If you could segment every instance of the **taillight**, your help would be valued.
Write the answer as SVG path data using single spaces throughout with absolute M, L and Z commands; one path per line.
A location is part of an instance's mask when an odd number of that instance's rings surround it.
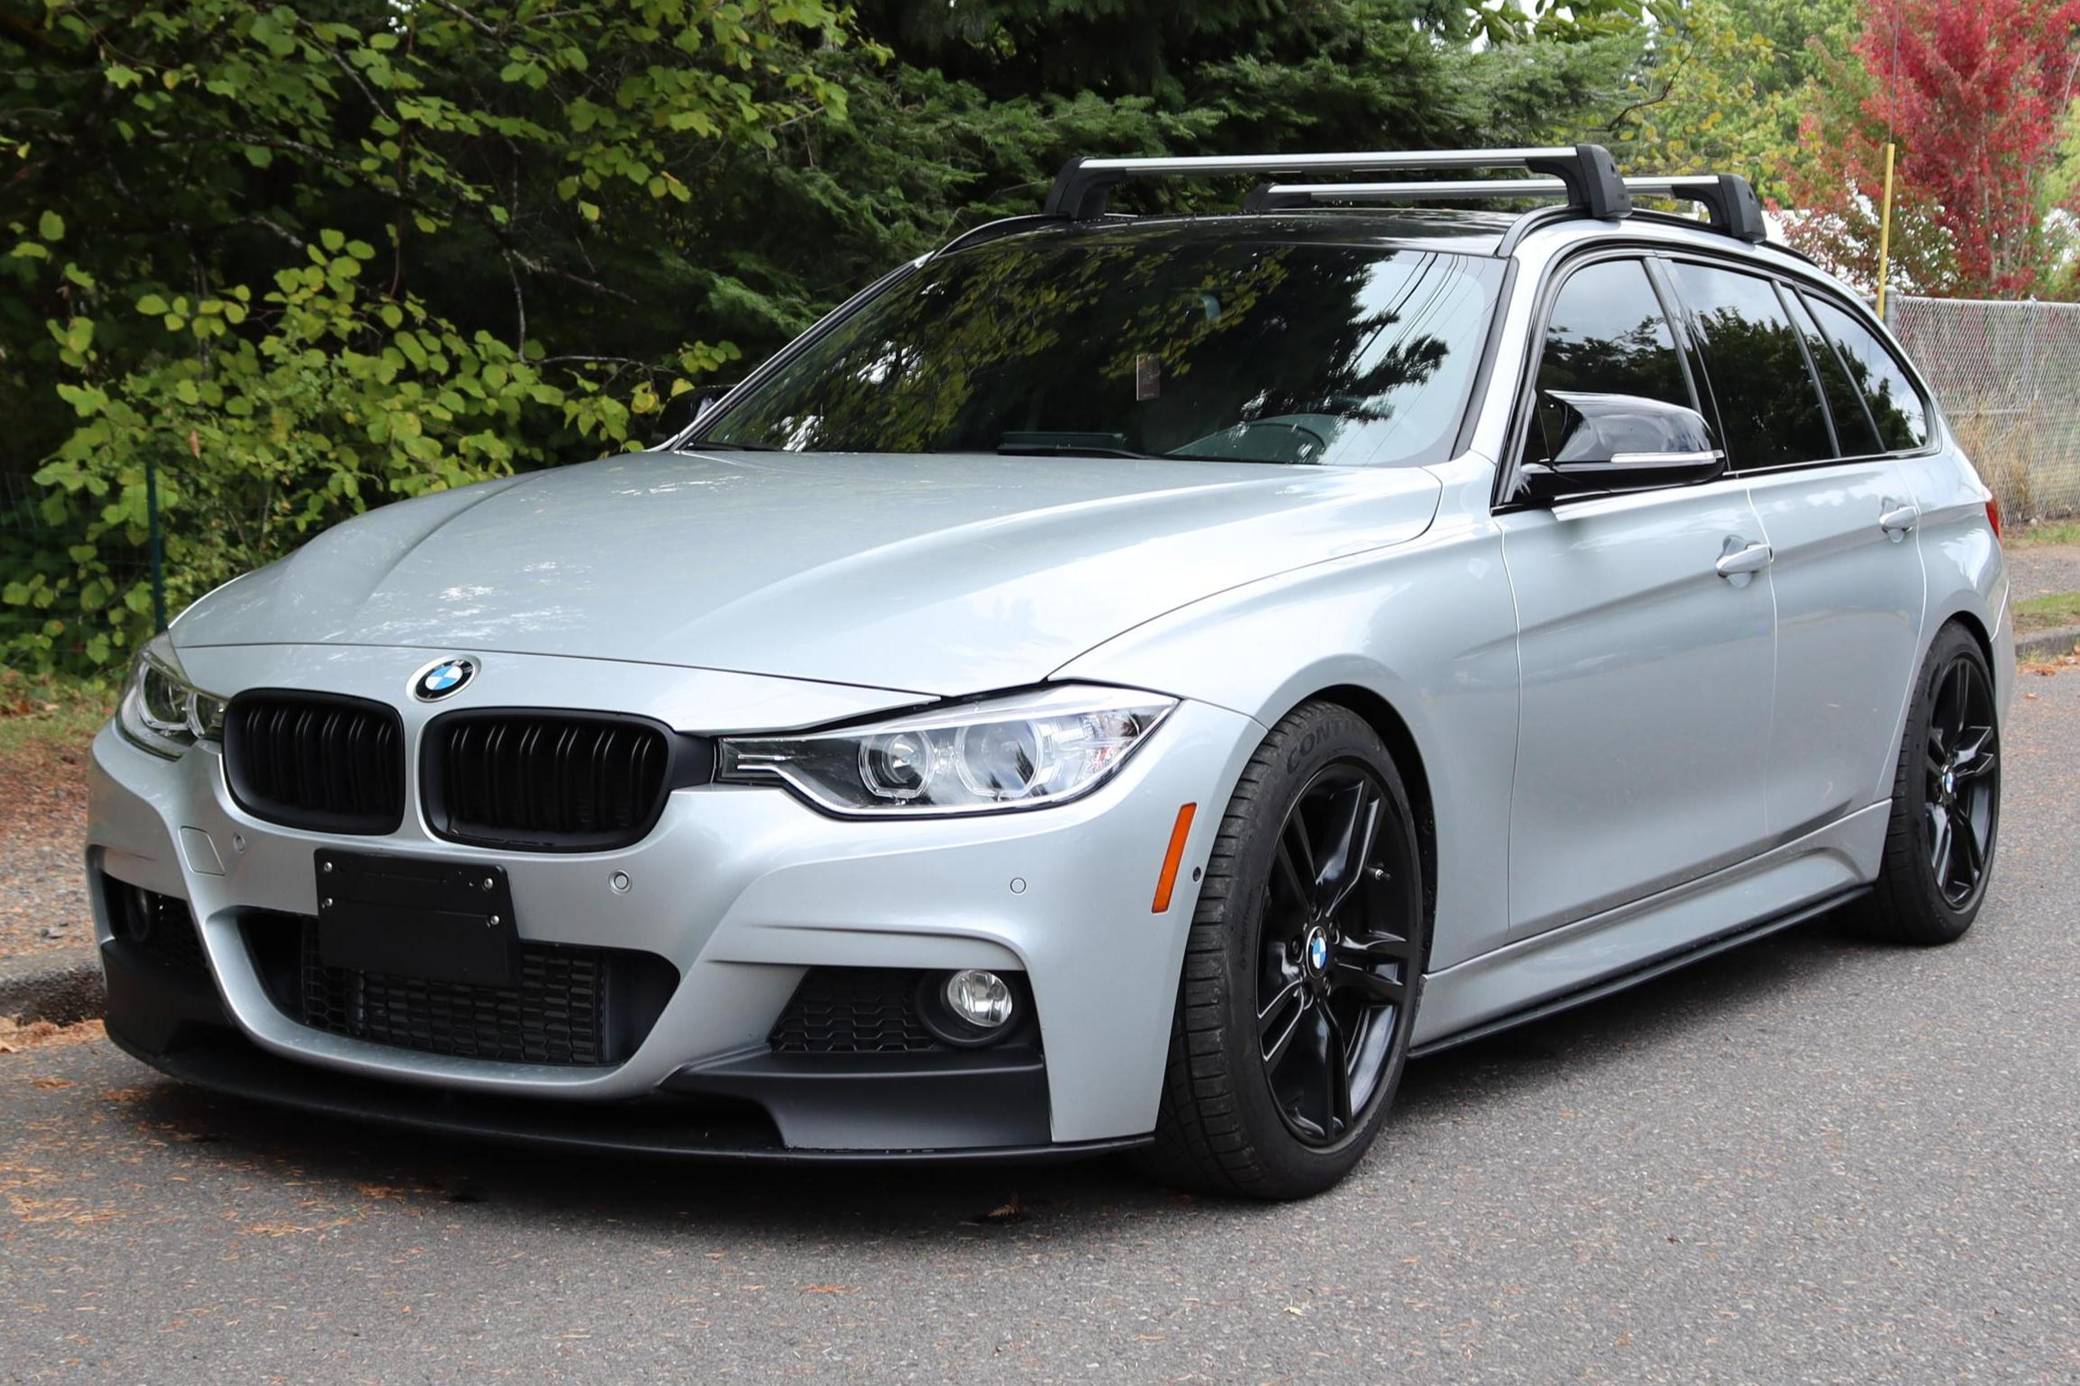
M 2000 509 L 1997 498 L 1989 497 L 1985 505 L 1986 514 L 1990 526 L 1997 540 L 2001 539 L 2002 529 Z

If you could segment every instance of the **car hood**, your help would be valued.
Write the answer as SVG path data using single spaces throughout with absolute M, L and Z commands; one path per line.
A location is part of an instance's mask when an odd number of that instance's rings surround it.
M 200 601 L 173 628 L 177 646 L 332 643 L 560 655 L 693 666 L 951 695 L 1038 681 L 1089 647 L 1187 602 L 1292 568 L 1413 538 L 1430 525 L 1441 488 L 1428 472 L 1131 459 L 1012 456 L 649 452 L 512 478 L 387 506 L 328 531 L 291 556 Z

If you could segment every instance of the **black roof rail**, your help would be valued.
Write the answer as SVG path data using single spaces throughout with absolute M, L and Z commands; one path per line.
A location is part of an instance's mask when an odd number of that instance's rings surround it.
M 1597 144 L 1558 147 L 1305 154 L 1071 159 L 1059 172 L 1042 208 L 1047 215 L 1082 221 L 1103 215 L 1111 188 L 1130 179 L 1167 176 L 1310 175 L 1321 173 L 1460 172 L 1512 169 L 1543 175 L 1558 182 L 1572 205 L 1597 218 L 1619 218 L 1630 212 L 1631 200 L 1608 150 Z
M 993 220 L 973 227 L 959 234 L 931 253 L 929 257 L 935 259 L 974 245 L 1048 225 L 1058 225 L 1061 218 L 1042 213 L 1036 214 L 1022 214 Z
M 1565 197 L 1570 211 L 1581 212 L 1571 184 L 1556 178 L 1325 184 L 1266 184 L 1253 189 L 1245 203 L 1246 210 L 1260 211 L 1338 202 L 1409 202 L 1494 200 Z M 1704 207 L 1711 228 L 1753 244 L 1768 239 L 1762 206 L 1747 179 L 1730 173 L 1665 177 L 1633 177 L 1620 180 L 1627 195 L 1694 202 Z

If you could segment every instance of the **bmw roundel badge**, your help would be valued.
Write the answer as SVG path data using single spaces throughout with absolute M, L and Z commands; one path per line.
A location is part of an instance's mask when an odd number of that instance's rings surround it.
M 459 691 L 472 680 L 477 670 L 476 662 L 467 658 L 456 657 L 442 660 L 423 670 L 413 681 L 412 692 L 417 699 L 429 702 L 440 701 Z

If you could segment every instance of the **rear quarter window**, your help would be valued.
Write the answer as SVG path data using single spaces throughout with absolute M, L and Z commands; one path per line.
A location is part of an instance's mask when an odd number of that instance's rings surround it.
M 1891 349 L 1850 314 L 1825 299 L 1808 296 L 1808 302 L 1823 331 L 1840 350 L 1844 362 L 1866 401 L 1882 443 L 1888 451 L 1910 451 L 1923 446 L 1930 440 L 1926 404 Z

